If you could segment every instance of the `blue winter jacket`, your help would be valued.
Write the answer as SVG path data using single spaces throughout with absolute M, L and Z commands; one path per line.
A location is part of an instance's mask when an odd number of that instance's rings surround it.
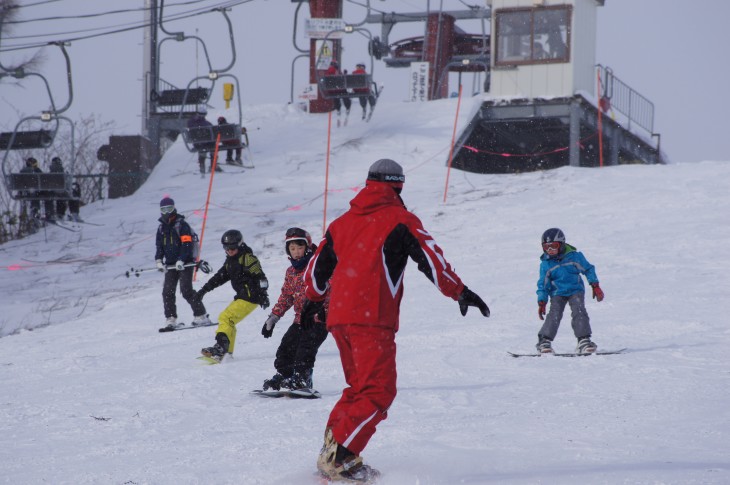
M 156 247 L 155 260 L 162 259 L 165 264 L 175 264 L 179 259 L 185 263 L 194 262 L 193 253 L 192 231 L 184 216 L 177 214 L 175 219 L 168 224 L 162 217 L 159 220 L 160 224 L 157 231 L 156 238 Z M 184 238 L 187 242 L 180 240 Z
M 586 291 L 580 274 L 585 275 L 589 283 L 598 283 L 598 278 L 593 265 L 589 263 L 582 253 L 575 248 L 565 243 L 563 253 L 551 258 L 546 254 L 541 255 L 540 274 L 537 284 L 537 295 L 538 301 L 548 301 L 548 296 L 570 296 L 577 293 Z

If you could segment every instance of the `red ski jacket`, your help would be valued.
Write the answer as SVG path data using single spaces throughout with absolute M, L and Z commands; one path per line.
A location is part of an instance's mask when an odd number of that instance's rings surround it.
M 403 293 L 403 278 L 408 256 L 416 262 L 419 270 L 425 274 L 444 295 L 456 300 L 463 290 L 464 285 L 445 259 L 441 250 L 416 216 L 407 210 L 399 196 L 389 183 L 368 181 L 365 188 L 350 202 L 351 209 L 331 223 L 305 273 L 306 295 L 310 300 L 321 301 L 330 285 L 328 328 L 338 325 L 357 324 L 390 328 L 397 332 L 399 323 L 399 308 Z

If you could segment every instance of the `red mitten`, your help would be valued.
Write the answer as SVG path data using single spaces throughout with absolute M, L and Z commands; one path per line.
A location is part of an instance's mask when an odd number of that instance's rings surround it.
M 593 298 L 600 302 L 604 299 L 604 293 L 600 287 L 598 282 L 591 284 L 593 293 Z
M 544 320 L 544 317 L 546 313 L 546 303 L 548 302 L 543 301 L 539 301 L 538 304 L 538 315 L 540 319 L 540 320 Z

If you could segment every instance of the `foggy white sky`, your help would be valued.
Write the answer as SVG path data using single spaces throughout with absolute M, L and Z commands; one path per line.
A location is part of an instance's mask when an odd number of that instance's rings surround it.
M 723 0 L 700 0 L 692 3 L 675 0 L 606 0 L 605 6 L 598 9 L 598 35 L 597 62 L 612 68 L 617 76 L 655 104 L 655 130 L 661 134 L 662 147 L 673 163 L 706 160 L 730 160 L 729 124 L 725 96 L 730 63 L 725 47 L 730 45 L 730 30 L 725 26 L 730 15 L 730 2 Z M 68 49 L 72 62 L 75 98 L 67 116 L 96 113 L 104 120 L 116 120 L 119 135 L 139 133 L 142 98 L 142 30 L 72 42 Z M 282 0 L 253 0 L 234 7 L 230 14 L 235 30 L 237 61 L 232 73 L 240 79 L 245 118 L 245 105 L 264 103 L 287 103 L 290 98 L 291 62 L 298 53 L 292 45 L 292 28 L 296 3 Z M 71 38 L 89 34 L 88 29 L 128 26 L 142 21 L 142 12 L 77 18 L 82 14 L 144 7 L 144 0 L 110 0 L 66 0 L 60 1 L 20 0 L 22 7 L 16 21 L 62 16 L 75 18 L 20 23 L 3 32 L 0 60 L 6 67 L 29 57 L 38 50 L 4 51 L 9 47 L 27 43 Z M 25 79 L 20 87 L 4 79 L 0 83 L 0 130 L 12 130 L 20 115 L 36 114 L 49 105 L 37 80 Z M 212 13 L 166 24 L 168 30 L 199 36 L 206 41 L 214 67 L 224 67 L 230 60 L 225 23 L 220 13 Z M 183 88 L 192 78 L 205 73 L 202 52 L 191 43 L 165 43 L 161 77 Z M 400 102 L 407 97 L 407 69 L 391 69 L 376 60 L 373 77 L 385 86 L 382 101 Z M 65 74 L 60 52 L 54 47 L 45 47 L 40 71 L 50 79 L 57 105 L 66 103 Z M 353 69 L 356 62 L 369 61 L 364 38 L 355 33 L 344 40 L 343 67 Z M 371 0 L 371 7 L 381 11 L 411 12 L 424 11 L 429 3 L 425 0 Z M 225 0 L 204 0 L 198 4 L 175 7 L 181 0 L 166 0 L 167 15 L 224 4 Z M 390 42 L 423 33 L 423 23 L 398 24 L 391 33 Z M 355 24 L 365 18 L 364 1 L 345 1 L 344 19 Z M 466 4 L 484 4 L 475 0 L 430 0 L 431 9 L 463 10 Z M 295 95 L 307 83 L 305 61 L 298 61 L 295 70 Z M 459 21 L 456 25 L 469 32 L 478 33 L 482 29 L 478 21 Z M 471 75 L 463 77 L 464 92 L 470 92 L 474 82 Z M 299 47 L 308 46 L 300 28 L 296 39 Z M 380 35 L 380 25 L 368 25 L 373 35 Z M 210 102 L 218 109 L 224 105 L 218 98 Z M 458 90 L 454 75 L 449 89 Z M 306 3 L 300 11 L 308 15 Z

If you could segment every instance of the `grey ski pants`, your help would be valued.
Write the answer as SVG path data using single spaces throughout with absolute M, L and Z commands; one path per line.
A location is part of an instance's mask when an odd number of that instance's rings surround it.
M 585 293 L 579 292 L 568 297 L 562 296 L 550 296 L 550 307 L 545 319 L 544 323 L 539 333 L 539 337 L 544 337 L 551 340 L 555 338 L 567 304 L 571 309 L 571 322 L 574 334 L 576 338 L 591 336 L 592 333 L 589 320 L 584 301 Z

